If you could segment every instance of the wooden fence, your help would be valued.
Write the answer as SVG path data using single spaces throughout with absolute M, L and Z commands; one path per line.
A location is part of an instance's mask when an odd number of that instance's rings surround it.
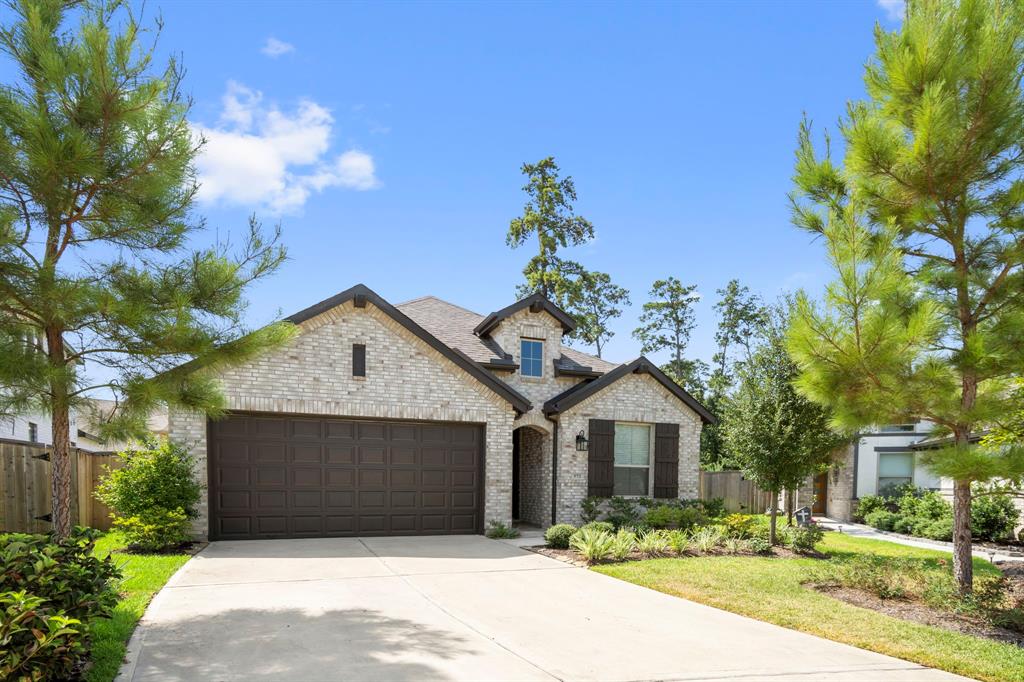
M 51 465 L 48 459 L 49 447 L 39 444 L 0 439 L 0 531 L 41 533 L 51 530 L 50 522 L 40 518 L 51 513 Z M 113 453 L 95 453 L 73 448 L 70 455 L 72 488 L 71 495 L 72 523 L 106 530 L 110 528 L 111 522 L 108 508 L 94 497 L 93 493 L 106 466 L 119 467 L 122 461 Z
M 745 479 L 741 471 L 720 471 L 716 472 L 700 471 L 699 480 L 700 499 L 705 500 L 716 498 L 722 498 L 725 502 L 726 509 L 732 512 L 757 513 L 763 513 L 771 503 L 771 494 L 759 489 L 751 482 Z

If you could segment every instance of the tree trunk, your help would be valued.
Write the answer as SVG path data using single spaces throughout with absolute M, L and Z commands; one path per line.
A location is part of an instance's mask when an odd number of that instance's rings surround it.
M 954 481 L 954 497 L 953 508 L 954 521 L 953 536 L 954 552 L 953 573 L 961 594 L 966 596 L 972 592 L 973 584 L 971 521 L 970 511 L 971 507 L 971 486 L 970 481 L 958 481 Z
M 55 405 L 51 417 L 53 447 L 50 455 L 52 472 L 51 481 L 52 513 L 53 530 L 57 538 L 67 538 L 72 531 L 71 506 L 71 477 L 69 423 L 69 412 L 66 404 L 59 408 Z
M 777 527 L 778 497 L 778 491 L 772 491 L 772 500 L 770 516 L 770 530 L 769 541 L 771 546 L 775 546 L 777 539 L 777 535 L 776 531 Z

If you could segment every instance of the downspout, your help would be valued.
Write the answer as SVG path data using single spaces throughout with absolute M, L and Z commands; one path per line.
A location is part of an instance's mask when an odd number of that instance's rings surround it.
M 552 479 L 551 502 L 551 524 L 555 525 L 557 517 L 557 491 L 558 469 L 558 453 L 559 431 L 559 423 L 557 419 L 548 416 L 547 419 L 552 422 L 553 426 L 552 435 Z

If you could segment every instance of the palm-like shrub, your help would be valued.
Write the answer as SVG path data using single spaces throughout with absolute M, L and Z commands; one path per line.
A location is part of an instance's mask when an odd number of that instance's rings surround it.
M 635 533 L 627 529 L 620 529 L 614 536 L 611 552 L 611 557 L 616 560 L 621 561 L 627 558 L 637 545 L 637 537 Z
M 571 548 L 578 552 L 587 562 L 592 563 L 607 559 L 611 555 L 615 540 L 615 535 L 606 531 L 591 527 L 585 526 L 572 536 L 570 543 Z
M 671 551 L 671 545 L 669 536 L 664 530 L 651 530 L 637 537 L 637 549 L 644 557 L 651 558 L 669 555 Z
M 694 533 L 691 538 L 691 543 L 700 553 L 707 553 L 713 550 L 722 544 L 726 536 L 725 530 L 722 526 L 714 525 L 701 528 Z

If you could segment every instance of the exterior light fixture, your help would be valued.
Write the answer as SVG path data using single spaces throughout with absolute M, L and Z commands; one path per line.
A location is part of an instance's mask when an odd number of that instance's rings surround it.
M 583 430 L 582 430 L 576 435 L 575 442 L 577 451 L 584 452 L 588 450 L 588 440 Z

